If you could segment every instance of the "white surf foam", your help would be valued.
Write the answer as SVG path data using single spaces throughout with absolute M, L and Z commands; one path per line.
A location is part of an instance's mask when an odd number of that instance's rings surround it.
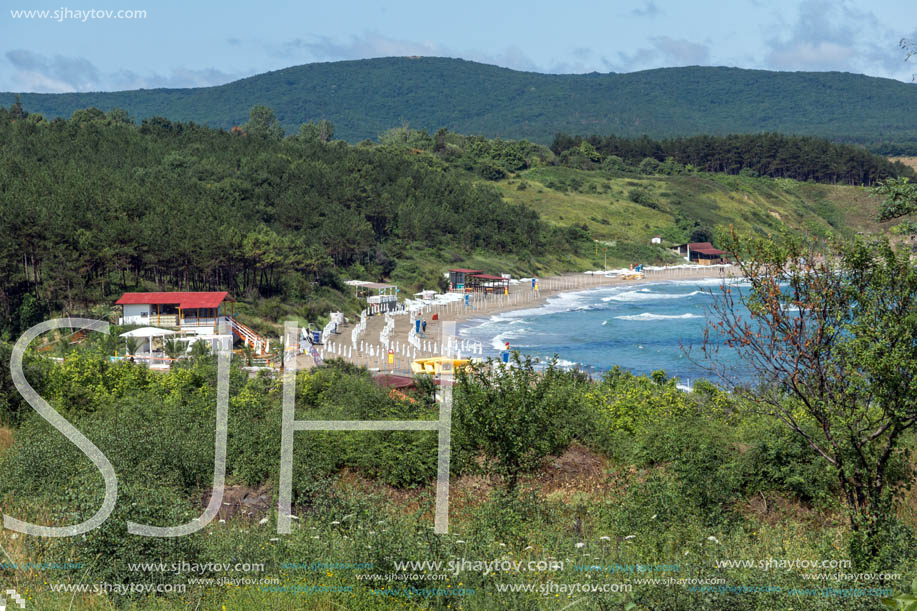
M 657 300 L 685 298 L 704 293 L 698 290 L 687 293 L 678 294 L 668 293 L 654 293 L 646 288 L 641 290 L 629 291 L 607 297 L 602 298 L 603 302 L 613 301 L 624 302 L 652 301 Z
M 653 321 L 662 320 L 685 319 L 704 318 L 700 315 L 691 313 L 687 313 L 678 315 L 667 315 L 647 313 L 646 312 L 636 315 L 625 315 L 615 317 L 616 319 L 634 321 Z

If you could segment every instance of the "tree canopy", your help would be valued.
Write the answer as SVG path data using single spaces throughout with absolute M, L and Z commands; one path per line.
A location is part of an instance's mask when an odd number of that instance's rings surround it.
M 443 260 L 476 252 L 523 257 L 537 251 L 572 252 L 584 238 L 544 224 L 531 209 L 504 203 L 493 188 L 475 183 L 432 156 L 419 156 L 395 146 L 354 146 L 330 140 L 334 127 L 327 123 L 306 124 L 300 134 L 282 139 L 272 110 L 256 106 L 245 129 L 228 132 L 154 116 L 138 126 L 125 121 L 125 113 L 91 108 L 74 113 L 72 119 L 47 121 L 39 114 L 23 114 L 17 107 L 0 110 L 0 224 L 5 238 L 0 248 L 0 267 L 6 280 L 0 288 L 0 328 L 23 329 L 48 310 L 82 311 L 123 291 L 157 287 L 184 290 L 228 290 L 238 296 L 281 296 L 300 301 L 314 284 L 336 286 L 336 274 L 349 270 L 381 280 L 409 257 L 405 252 L 427 248 Z

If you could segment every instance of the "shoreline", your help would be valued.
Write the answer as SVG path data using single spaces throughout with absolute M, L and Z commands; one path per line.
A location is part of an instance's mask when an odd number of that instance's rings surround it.
M 354 348 L 351 342 L 351 333 L 355 325 L 353 321 L 346 322 L 326 345 L 319 348 L 323 359 L 340 358 L 359 366 L 367 367 L 371 372 L 411 376 L 410 364 L 413 359 L 441 356 L 442 322 L 455 322 L 457 334 L 462 324 L 511 311 L 532 309 L 543 306 L 550 298 L 560 294 L 620 286 L 635 286 L 657 282 L 719 278 L 734 278 L 739 276 L 736 266 L 679 266 L 675 267 L 645 269 L 644 279 L 627 280 L 619 276 L 608 278 L 601 272 L 594 274 L 575 274 L 539 279 L 539 290 L 535 291 L 527 284 L 512 285 L 509 296 L 473 294 L 467 309 L 461 301 L 425 305 L 418 317 L 427 321 L 427 329 L 420 348 L 409 345 L 409 328 L 411 316 L 406 313 L 393 314 L 394 328 L 390 331 L 388 347 L 381 344 L 380 335 L 385 325 L 385 316 L 379 315 L 370 317 Z M 314 358 L 301 354 L 296 367 L 300 369 L 315 367 Z M 462 351 L 463 356 L 477 357 L 481 354 L 474 349 Z M 392 351 L 390 364 L 388 350 Z

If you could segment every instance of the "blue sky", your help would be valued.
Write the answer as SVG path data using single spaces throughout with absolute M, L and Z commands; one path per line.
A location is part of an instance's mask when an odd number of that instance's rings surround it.
M 388 2 L 384 0 L 324 2 L 263 1 L 181 2 L 174 0 L 57 0 L 6 0 L 0 18 L 0 91 L 66 92 L 216 85 L 258 73 L 304 63 L 400 55 L 428 55 L 456 57 L 523 70 L 554 73 L 627 72 L 665 66 L 718 65 L 777 70 L 839 70 L 910 81 L 917 70 L 917 56 L 906 62 L 898 40 L 917 38 L 917 3 L 913 0 L 842 1 L 729 0 L 551 1 Z M 146 11 L 145 19 L 77 18 L 75 11 Z M 13 18 L 12 10 L 72 11 L 66 19 Z

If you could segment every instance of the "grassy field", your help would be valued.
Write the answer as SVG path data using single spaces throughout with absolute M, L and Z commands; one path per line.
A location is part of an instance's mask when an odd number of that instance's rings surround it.
M 515 491 L 492 467 L 492 455 L 473 444 L 485 433 L 466 415 L 473 397 L 461 383 L 456 390 L 449 534 L 433 535 L 436 441 L 432 433 L 296 433 L 292 533 L 277 534 L 277 475 L 280 447 L 280 380 L 232 374 L 227 467 L 228 490 L 264 491 L 266 504 L 245 506 L 224 502 L 218 516 L 199 532 L 179 538 L 145 538 L 126 533 L 126 520 L 173 526 L 199 515 L 208 500 L 213 453 L 212 407 L 214 362 L 205 358 L 169 373 L 155 374 L 124 364 L 107 364 L 83 348 L 72 350 L 69 364 L 52 366 L 48 398 L 109 457 L 119 476 L 118 506 L 103 526 L 82 536 L 49 540 L 0 529 L 3 562 L 36 564 L 16 570 L 0 567 L 2 583 L 27 597 L 27 609 L 196 609 L 215 611 L 258 609 L 550 609 L 735 609 L 762 611 L 773 609 L 879 609 L 879 596 L 904 591 L 917 570 L 913 554 L 913 495 L 903 500 L 898 511 L 900 530 L 877 561 L 848 568 L 847 573 L 886 570 L 899 576 L 882 583 L 857 584 L 841 579 L 813 585 L 800 568 L 775 570 L 717 566 L 722 560 L 853 560 L 850 530 L 831 471 L 780 423 L 749 411 L 738 399 L 711 389 L 692 394 L 679 392 L 674 383 L 626 376 L 591 384 L 571 373 L 558 375 L 556 391 L 525 407 L 487 402 L 487 409 L 521 422 L 516 434 L 535 439 L 554 424 L 553 450 L 539 442 L 538 459 L 522 472 Z M 101 479 L 69 442 L 34 417 L 21 422 L 14 445 L 0 457 L 0 502 L 4 513 L 39 524 L 71 523 L 92 514 L 101 502 Z M 297 374 L 297 419 L 428 418 L 432 408 L 419 390 L 413 403 L 392 399 L 365 375 L 338 364 Z M 106 585 L 163 584 L 188 588 L 159 594 L 55 591 L 56 587 Z M 459 561 L 558 562 L 551 570 L 446 568 Z M 827 587 L 887 587 L 890 593 L 832 596 L 790 594 L 791 588 Z M 552 584 L 627 584 L 624 591 L 545 592 Z M 602 567 L 669 566 L 655 574 L 610 573 Z M 130 567 L 138 562 L 170 567 L 175 563 L 197 563 L 201 571 Z M 437 568 L 398 568 L 401 561 L 443 563 Z M 83 405 L 64 405 L 56 398 L 81 393 Z M 36 569 L 42 563 L 78 563 L 80 567 Z M 685 580 L 674 583 L 642 581 L 646 578 Z M 749 594 L 741 588 L 772 588 Z M 693 584 L 730 587 L 692 588 Z
M 917 170 L 917 157 L 891 157 L 889 161 L 899 161 Z
M 798 182 L 794 180 L 703 174 L 672 176 L 624 176 L 598 171 L 584 171 L 561 167 L 542 167 L 524 171 L 507 180 L 495 183 L 506 201 L 530 206 L 549 222 L 560 224 L 584 224 L 595 240 L 616 244 L 609 252 L 609 262 L 627 263 L 634 252 L 663 262 L 670 257 L 663 247 L 650 247 L 650 239 L 659 234 L 667 244 L 687 240 L 694 223 L 710 229 L 734 227 L 766 234 L 791 229 L 822 237 L 829 233 L 882 232 L 885 227 L 874 220 L 879 201 L 862 188 Z

